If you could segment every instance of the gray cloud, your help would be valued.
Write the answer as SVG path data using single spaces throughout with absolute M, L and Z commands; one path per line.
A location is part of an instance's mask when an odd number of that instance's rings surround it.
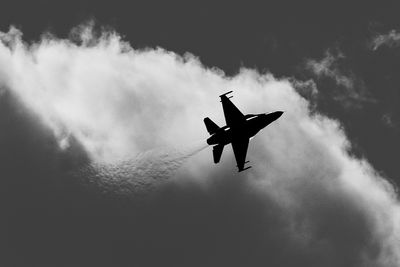
M 79 178 L 99 179 L 100 184 L 109 181 L 118 185 L 107 188 L 117 195 L 123 190 L 143 181 L 147 183 L 147 175 L 163 178 L 165 167 L 173 167 L 173 176 L 140 212 L 129 208 L 122 212 L 122 219 L 114 223 L 114 217 L 104 216 L 90 224 L 84 233 L 97 255 L 106 255 L 113 246 L 119 248 L 118 257 L 110 256 L 116 262 L 126 250 L 130 257 L 149 265 L 171 264 L 185 266 L 254 266 L 261 265 L 282 266 L 398 266 L 400 262 L 400 208 L 395 189 L 386 179 L 376 172 L 366 159 L 357 159 L 350 155 L 351 146 L 339 122 L 315 113 L 311 114 L 308 101 L 297 93 L 289 80 L 278 80 L 271 74 L 262 74 L 250 69 L 242 69 L 236 76 L 227 77 L 219 70 L 205 68 L 194 55 L 180 56 L 162 49 L 134 50 L 115 32 L 105 32 L 96 37 L 85 28 L 81 28 L 83 42 L 79 45 L 69 40 L 45 37 L 40 42 L 28 45 L 23 42 L 19 31 L 12 27 L 9 33 L 2 33 L 0 47 L 0 77 L 11 94 L 15 95 L 23 106 L 35 114 L 57 140 L 59 150 L 69 151 L 72 140 L 76 140 L 88 155 L 90 174 Z M 225 150 L 221 165 L 213 165 L 209 148 L 185 159 L 186 163 L 181 165 L 181 157 L 163 157 L 163 152 L 154 152 L 153 148 L 181 146 L 186 149 L 195 141 L 207 138 L 202 119 L 208 116 L 223 125 L 222 111 L 217 96 L 230 89 L 234 90 L 234 103 L 245 112 L 252 113 L 285 110 L 284 117 L 266 129 L 251 141 L 248 157 L 254 167 L 243 174 L 236 174 L 231 149 Z M 311 61 L 310 66 L 317 74 L 335 77 L 341 86 L 353 86 L 353 83 L 335 72 L 335 58 L 329 54 L 321 62 Z M 152 167 L 145 169 L 143 176 L 131 175 L 147 164 Z M 89 253 L 90 246 L 75 244 Z M 168 165 L 168 161 L 175 158 L 180 163 Z M 122 159 L 133 158 L 124 165 Z M 97 233 L 97 224 L 104 226 Z M 103 205 L 98 213 L 105 213 Z
M 369 44 L 372 50 L 376 50 L 380 48 L 382 46 L 395 47 L 399 46 L 400 42 L 400 32 L 399 34 L 396 30 L 392 30 L 385 34 L 379 34 L 373 37 Z

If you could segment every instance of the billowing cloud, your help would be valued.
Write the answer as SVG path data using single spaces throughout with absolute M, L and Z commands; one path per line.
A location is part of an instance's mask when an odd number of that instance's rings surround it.
M 306 68 L 312 72 L 317 78 L 328 78 L 334 81 L 337 87 L 334 91 L 334 99 L 346 107 L 359 107 L 361 103 L 376 102 L 369 94 L 363 81 L 357 78 L 355 74 L 350 71 L 345 71 L 342 64 L 345 59 L 345 55 L 339 51 L 335 54 L 329 49 L 325 52 L 325 56 L 320 60 L 308 59 L 305 64 Z
M 369 46 L 370 46 L 372 50 L 376 50 L 380 48 L 382 46 L 395 47 L 399 46 L 400 42 L 400 32 L 399 34 L 396 30 L 392 30 L 385 34 L 379 34 L 373 37 L 373 38 L 370 42 Z
M 137 177 L 128 173 L 148 164 L 155 174 L 163 176 L 164 164 L 160 169 L 154 159 L 163 163 L 164 148 L 173 147 L 185 152 L 207 136 L 202 120 L 206 115 L 222 126 L 224 121 L 217 95 L 228 90 L 234 90 L 234 103 L 247 114 L 284 110 L 284 115 L 254 138 L 250 146 L 248 156 L 253 168 L 237 175 L 231 149 L 225 149 L 221 165 L 213 166 L 210 150 L 204 150 L 192 156 L 177 172 L 166 187 L 149 206 L 145 219 L 136 214 L 131 219 L 123 217 L 129 224 L 108 222 L 102 231 L 104 237 L 91 238 L 93 246 L 100 244 L 93 253 L 107 255 L 101 248 L 115 246 L 129 254 L 129 258 L 143 261 L 142 265 L 168 263 L 185 266 L 250 266 L 398 266 L 400 262 L 400 206 L 394 186 L 374 170 L 367 160 L 354 158 L 350 153 L 351 146 L 339 122 L 317 113 L 310 113 L 309 102 L 298 93 L 290 81 L 277 79 L 271 74 L 262 74 L 250 69 L 243 69 L 235 76 L 227 78 L 221 70 L 204 67 L 194 55 L 181 56 L 160 48 L 135 50 L 115 32 L 103 32 L 97 38 L 90 28 L 80 27 L 80 42 L 45 36 L 38 43 L 23 43 L 21 32 L 14 28 L 1 34 L 0 53 L 0 81 L 5 88 L 19 99 L 20 103 L 33 112 L 54 135 L 60 149 L 68 151 L 71 141 L 76 140 L 86 152 L 91 162 L 88 172 L 81 172 L 92 179 L 109 179 L 128 187 L 146 176 Z M 332 69 L 333 59 L 328 54 L 327 59 L 311 64 L 316 73 L 335 75 Z M 103 166 L 116 166 L 128 158 L 134 158 L 118 177 L 110 167 L 103 170 Z M 345 87 L 353 85 L 351 81 L 339 76 L 339 83 Z M 104 232 L 110 225 L 116 225 L 109 237 Z M 109 242 L 115 236 L 130 240 Z M 89 171 L 99 165 L 93 177 Z M 83 249 L 90 254 L 90 245 Z

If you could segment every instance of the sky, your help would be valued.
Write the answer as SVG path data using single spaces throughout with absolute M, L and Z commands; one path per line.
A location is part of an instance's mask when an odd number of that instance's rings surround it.
M 400 25 L 395 2 L 335 1 L 270 1 L 251 3 L 130 2 L 122 1 L 3 1 L 0 22 L 0 181 L 2 219 L 0 223 L 0 263 L 5 266 L 336 266 L 400 266 L 400 204 L 398 194 L 399 185 L 400 81 L 396 74 L 400 60 Z M 283 116 L 259 133 L 250 143 L 247 159 L 251 161 L 252 169 L 237 174 L 232 148 L 226 148 L 218 165 L 213 164 L 212 149 L 206 145 L 207 132 L 202 119 L 208 116 L 221 127 L 225 122 L 218 96 L 233 89 L 233 103 L 244 113 L 261 113 L 284 110 Z

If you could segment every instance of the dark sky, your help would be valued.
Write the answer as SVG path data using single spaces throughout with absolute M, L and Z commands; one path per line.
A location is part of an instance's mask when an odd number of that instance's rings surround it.
M 355 237 L 344 242 L 338 236 L 337 244 L 349 243 L 349 247 L 341 248 L 339 258 L 332 252 L 304 251 L 283 241 L 287 233 L 274 225 L 280 225 L 285 215 L 272 202 L 250 197 L 246 190 L 246 183 L 238 179 L 228 183 L 225 176 L 215 182 L 215 191 L 206 194 L 190 183 L 182 187 L 167 186 L 149 200 L 136 204 L 83 188 L 65 173 L 87 162 L 87 158 L 79 143 L 74 143 L 68 152 L 60 152 L 49 130 L 33 121 L 34 115 L 17 105 L 12 95 L 5 93 L 0 98 L 0 167 L 4 175 L 0 182 L 2 215 L 0 237 L 1 261 L 6 266 L 267 266 L 356 266 L 351 255 L 355 253 L 352 249 L 370 241 L 367 226 L 356 224 L 363 215 L 346 208 L 327 213 L 326 226 L 335 223 L 335 216 L 353 218 L 354 222 L 344 226 L 345 230 L 353 233 Z M 23 31 L 25 41 L 39 40 L 42 33 L 48 31 L 60 37 L 68 38 L 70 29 L 81 23 L 93 19 L 98 27 L 108 27 L 116 30 L 135 48 L 160 47 L 182 55 L 187 52 L 194 54 L 208 67 L 218 67 L 228 75 L 236 75 L 241 67 L 254 68 L 262 72 L 270 72 L 279 78 L 291 77 L 303 81 L 313 79 L 320 93 L 315 97 L 308 96 L 316 111 L 340 121 L 352 144 L 351 153 L 360 158 L 366 158 L 376 170 L 395 184 L 399 186 L 400 81 L 398 72 L 400 65 L 400 48 L 386 45 L 372 51 L 370 43 L 375 36 L 400 28 L 400 18 L 395 1 L 261 1 L 237 4 L 227 2 L 209 3 L 138 1 L 83 1 L 5 1 L 1 2 L 0 30 L 4 32 L 13 24 Z M 337 58 L 333 65 L 336 71 L 353 79 L 356 96 L 327 75 L 319 75 L 308 67 L 310 61 L 321 62 L 329 53 Z M 280 230 L 275 232 L 264 230 L 264 224 Z M 335 238 L 335 231 L 325 235 Z

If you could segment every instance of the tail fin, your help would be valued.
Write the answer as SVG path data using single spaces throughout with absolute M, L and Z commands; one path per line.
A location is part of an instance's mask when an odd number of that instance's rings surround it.
M 219 162 L 223 151 L 224 145 L 217 145 L 213 147 L 213 151 L 214 163 L 218 163 Z
M 204 122 L 208 132 L 209 132 L 210 136 L 211 135 L 217 132 L 220 128 L 218 125 L 213 122 L 210 118 L 206 117 L 205 119 L 204 117 Z

